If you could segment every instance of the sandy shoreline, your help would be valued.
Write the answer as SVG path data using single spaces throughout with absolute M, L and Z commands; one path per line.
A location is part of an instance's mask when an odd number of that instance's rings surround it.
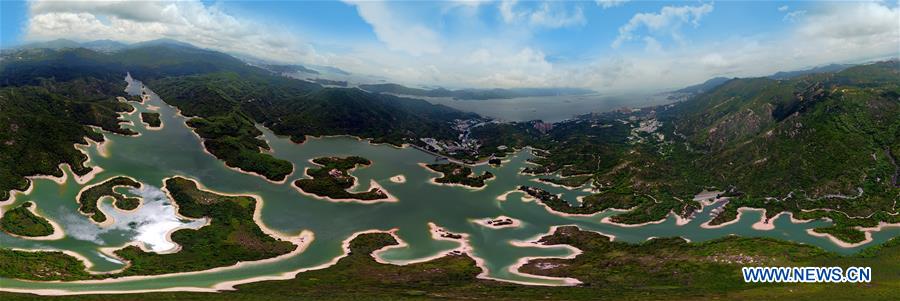
M 513 246 L 522 247 L 547 248 L 547 249 L 556 248 L 564 248 L 569 251 L 569 255 L 565 256 L 529 256 L 520 258 L 512 265 L 508 267 L 508 271 L 512 274 L 519 276 L 549 280 L 562 281 L 562 285 L 544 284 L 539 285 L 552 286 L 571 286 L 583 283 L 578 279 L 567 277 L 564 278 L 530 274 L 523 273 L 519 271 L 523 266 L 534 260 L 547 259 L 573 259 L 582 254 L 583 251 L 570 245 L 560 244 L 562 245 L 544 245 L 538 241 L 544 237 L 553 235 L 560 227 L 575 225 L 557 225 L 550 228 L 548 232 L 536 235 L 534 238 L 523 241 L 512 240 L 508 242 Z M 590 231 L 606 236 L 610 237 L 610 241 L 614 240 L 615 236 L 610 235 L 595 231 Z
M 390 234 L 399 244 L 384 247 L 375 251 L 370 254 L 376 262 L 383 264 L 400 265 L 400 266 L 425 262 L 451 255 L 455 251 L 461 250 L 462 246 L 449 250 L 442 250 L 432 255 L 420 258 L 405 260 L 401 260 L 389 261 L 382 258 L 381 254 L 392 249 L 399 249 L 409 247 L 408 243 L 399 237 L 396 233 L 399 229 L 395 228 L 382 233 Z M 432 232 L 432 239 L 439 240 L 448 240 L 439 236 L 437 236 Z M 459 242 L 456 239 L 452 241 Z M 434 224 L 429 222 L 429 225 Z
M 388 203 L 394 203 L 399 202 L 399 199 L 392 195 L 373 179 L 370 179 L 370 188 L 377 188 L 381 190 L 387 197 L 387 198 L 372 200 L 346 199 L 335 199 L 328 197 L 324 196 L 320 196 L 310 193 L 304 191 L 299 187 L 295 185 L 291 184 L 292 189 L 293 188 L 301 194 L 308 197 L 334 203 L 354 203 L 365 204 Z
M 262 198 L 256 195 L 222 193 L 208 189 L 198 182 L 188 177 L 182 177 L 195 183 L 200 190 L 228 196 L 234 196 L 251 197 L 257 200 L 257 205 L 254 211 L 254 220 L 265 233 L 279 239 L 289 241 L 297 245 L 297 249 L 289 253 L 274 257 L 256 261 L 240 262 L 233 265 L 198 271 L 145 276 L 130 276 L 98 280 L 89 280 L 66 282 L 70 283 L 78 283 L 91 284 L 124 282 L 128 281 L 164 277 L 213 273 L 226 270 L 238 269 L 245 266 L 276 262 L 299 254 L 305 251 L 314 239 L 314 235 L 311 231 L 303 230 L 300 234 L 290 237 L 269 228 L 260 220 L 260 211 L 263 205 Z M 89 294 L 121 294 L 147 292 L 178 291 L 213 292 L 221 290 L 233 289 L 234 285 L 265 280 L 267 276 L 256 277 L 228 282 L 219 283 L 210 288 L 182 287 L 160 289 L 115 291 L 89 291 L 79 292 L 59 290 L 51 290 L 31 289 L 27 290 L 4 288 L 0 288 L 1 291 L 32 293 L 42 295 L 66 295 Z M 150 253 L 140 242 L 130 242 L 123 246 L 103 248 L 99 250 L 104 254 L 126 263 L 126 268 L 128 263 L 115 255 L 112 251 L 117 250 L 129 245 L 134 245 Z M 112 272 L 97 273 L 89 270 L 93 265 L 88 259 L 74 252 L 62 251 L 84 262 L 88 272 L 99 274 L 107 274 Z M 181 229 L 171 229 L 167 235 L 167 239 L 171 241 L 170 234 Z M 164 189 L 167 196 L 171 198 L 170 193 Z M 60 251 L 58 250 L 34 250 L 38 251 Z M 177 250 L 170 250 L 165 253 L 177 252 Z M 187 218 L 177 214 L 177 208 L 175 213 L 181 218 Z M 349 239 L 346 245 L 349 249 Z M 294 276 L 278 279 L 288 279 Z M 174 200 L 173 205 L 177 206 Z
M 76 195 L 74 200 L 80 206 L 76 211 L 87 218 L 91 222 L 101 227 L 108 227 L 115 223 L 114 218 L 107 212 L 104 213 L 100 205 L 106 198 L 114 198 L 108 195 L 101 196 L 96 200 L 97 206 L 97 211 L 102 213 L 106 216 L 106 220 L 101 223 L 96 222 L 92 217 L 93 214 L 89 215 L 80 210 L 81 200 L 81 195 L 87 190 L 105 183 L 108 181 L 117 177 L 122 177 L 127 178 L 139 184 L 138 190 L 145 185 L 133 177 L 125 175 L 114 175 L 96 183 L 82 187 Z M 143 198 L 138 197 L 141 201 L 137 208 L 133 209 L 135 210 L 139 209 L 143 205 L 144 201 Z M 117 185 L 112 187 L 113 190 L 118 187 L 133 187 L 125 185 Z M 112 206 L 112 207 L 118 209 L 114 200 Z M 132 210 L 127 211 L 121 210 L 125 212 L 134 211 Z
M 509 195 L 515 193 L 523 193 L 523 194 L 525 193 L 517 189 L 512 189 L 514 190 L 510 190 L 496 197 L 495 199 L 499 201 L 507 201 Z
M 429 179 L 428 183 L 438 186 L 459 187 L 467 189 L 471 191 L 479 191 L 484 189 L 488 186 L 487 182 L 491 180 L 496 179 L 496 176 L 486 180 L 484 180 L 485 184 L 480 187 L 474 187 L 466 185 L 455 183 L 442 183 L 435 181 L 439 178 L 443 177 L 445 175 L 441 172 L 435 171 L 427 167 L 427 163 L 421 163 L 421 162 L 416 164 L 430 172 L 437 175 L 437 177 L 433 177 Z M 475 173 L 475 171 L 472 171 L 473 176 Z
M 22 236 L 4 231 L 8 235 L 19 238 L 29 240 L 43 241 L 58 240 L 65 238 L 65 233 L 62 227 L 57 223 L 51 219 L 47 217 L 40 214 L 37 210 L 37 203 L 32 201 L 31 202 L 31 206 L 25 209 L 28 210 L 34 215 L 44 219 L 51 225 L 53 231 L 50 235 L 42 236 Z M 9 210 L 3 210 L 0 207 L 0 219 Z M 10 203 L 10 206 L 14 203 Z
M 158 131 L 162 130 L 165 126 L 165 123 L 160 120 L 160 125 L 156 127 L 152 127 L 149 123 L 145 122 L 142 118 L 141 122 L 144 128 L 144 129 L 152 131 Z
M 290 177 L 296 172 L 296 167 L 294 163 L 286 160 L 284 160 L 290 163 L 292 168 L 290 173 L 286 175 L 281 181 L 276 181 L 269 179 L 263 175 L 254 172 L 246 171 L 236 167 L 229 166 L 224 160 L 220 159 L 213 154 L 208 151 L 205 146 L 205 139 L 201 137 L 196 133 L 195 129 L 187 125 L 185 120 L 185 125 L 195 137 L 199 140 L 200 146 L 203 152 L 213 157 L 217 161 L 227 168 L 237 172 L 258 177 L 264 180 L 273 184 L 285 184 Z
M 587 185 L 590 182 L 588 181 L 581 185 L 576 187 L 571 187 L 554 183 L 547 181 L 541 181 L 539 176 L 535 178 L 531 178 L 529 181 L 554 187 L 564 189 L 571 191 L 583 190 L 583 187 Z
M 900 227 L 900 223 L 891 224 L 883 222 L 879 222 L 878 226 L 868 228 L 860 227 L 856 227 L 854 228 L 865 233 L 865 240 L 855 243 L 849 243 L 841 240 L 830 234 L 824 233 L 815 232 L 814 229 L 807 229 L 806 232 L 811 236 L 827 238 L 833 243 L 843 248 L 853 248 L 868 244 L 873 241 L 872 233 L 880 231 L 884 228 L 895 227 Z
M 648 225 L 656 224 L 660 224 L 666 222 L 669 218 L 669 216 L 673 215 L 678 216 L 672 212 L 668 213 L 665 218 L 659 220 L 646 222 L 637 224 L 629 224 L 617 223 L 610 220 L 612 216 L 604 217 L 600 222 L 604 224 L 607 224 L 625 228 L 633 228 L 640 227 Z
M 522 222 L 520 220 L 503 215 L 493 218 L 470 219 L 470 221 L 481 226 L 493 229 L 514 228 L 518 228 L 522 226 Z M 488 222 L 505 220 L 508 219 L 512 221 L 512 223 L 498 226 L 494 224 Z
M 394 183 L 401 184 L 406 182 L 406 177 L 402 174 L 398 175 L 397 175 L 390 178 L 390 181 Z
M 529 282 L 497 278 L 489 276 L 489 272 L 484 259 L 475 255 L 474 250 L 471 246 L 468 233 L 456 233 L 462 237 L 458 239 L 443 237 L 440 235 L 445 229 L 429 221 L 428 225 L 433 239 L 438 240 L 458 241 L 461 245 L 458 251 L 467 255 L 475 261 L 477 266 L 483 271 L 478 274 L 476 278 L 527 285 L 554 286 L 570 286 L 582 283 L 576 279 L 570 278 L 560 278 L 526 274 L 519 272 L 518 268 L 530 259 L 539 258 L 562 258 L 553 256 L 545 257 L 527 257 L 521 258 L 514 264 L 507 268 L 509 273 L 517 276 L 534 278 L 539 279 L 562 281 L 564 284 L 556 284 Z M 582 251 L 570 246 L 566 246 L 575 250 L 579 255 Z M 550 229 L 555 232 L 555 227 Z M 571 255 L 568 256 L 577 256 L 577 254 Z M 515 245 L 511 240 L 511 244 Z

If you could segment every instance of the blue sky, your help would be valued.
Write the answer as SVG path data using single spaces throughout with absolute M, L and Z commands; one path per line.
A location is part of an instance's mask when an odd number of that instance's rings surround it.
M 109 1 L 91 2 L 38 0 L 27 2 L 2 1 L 2 29 L 0 41 L 4 47 L 35 41 L 63 38 L 78 40 L 109 39 L 131 42 L 165 37 L 186 41 L 202 47 L 281 62 L 335 66 L 357 73 L 384 77 L 399 83 L 456 87 L 507 87 L 560 86 L 586 87 L 601 91 L 628 91 L 676 87 L 699 82 L 714 76 L 759 76 L 778 71 L 835 63 L 854 62 L 897 56 L 900 51 L 900 17 L 897 1 L 849 2 L 777 1 L 636 1 L 614 0 L 582 1 L 220 1 L 147 2 Z

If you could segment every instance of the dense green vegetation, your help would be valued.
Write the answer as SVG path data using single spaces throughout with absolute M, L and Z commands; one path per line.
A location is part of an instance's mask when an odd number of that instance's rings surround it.
M 450 127 L 449 123 L 456 118 L 467 118 L 475 115 L 460 112 L 443 106 L 433 105 L 425 101 L 369 93 L 353 88 L 323 88 L 319 85 L 304 81 L 269 75 L 242 75 L 235 73 L 213 73 L 205 75 L 184 77 L 171 77 L 149 82 L 150 86 L 167 102 L 180 108 L 185 115 L 204 117 L 227 114 L 238 110 L 255 122 L 264 124 L 277 134 L 290 136 L 294 142 L 304 142 L 306 135 L 352 135 L 398 145 L 405 143 L 416 143 L 415 137 L 429 137 L 452 138 L 456 133 Z
M 72 79 L 67 78 L 65 69 L 60 70 L 58 75 L 45 77 L 29 77 L 25 70 L 15 70 L 5 60 L 0 66 L 0 117 L 0 200 L 8 199 L 10 189 L 24 190 L 30 184 L 25 176 L 38 175 L 63 176 L 58 164 L 69 164 L 77 175 L 87 174 L 92 169 L 83 165 L 87 157 L 75 148 L 73 144 L 87 144 L 86 138 L 96 141 L 104 141 L 103 137 L 89 126 L 96 126 L 111 132 L 127 135 L 135 135 L 133 131 L 121 127 L 119 113 L 134 110 L 129 104 L 116 101 L 114 95 L 125 86 L 117 82 L 110 82 L 108 78 L 83 77 Z
M 157 128 L 161 126 L 160 114 L 159 113 L 151 112 L 141 112 L 141 120 L 145 123 L 150 127 L 155 128 Z
M 457 184 L 472 187 L 482 187 L 485 185 L 485 181 L 494 178 L 493 174 L 487 171 L 478 176 L 473 175 L 471 168 L 455 163 L 446 163 L 444 164 L 430 164 L 426 165 L 427 168 L 442 174 L 442 176 L 434 179 L 434 182 L 448 184 Z
M 328 198 L 337 199 L 377 200 L 387 198 L 386 194 L 378 188 L 373 188 L 365 192 L 349 192 L 348 189 L 354 186 L 356 179 L 349 174 L 350 170 L 354 169 L 358 166 L 367 166 L 371 164 L 370 160 L 357 156 L 351 156 L 346 158 L 332 157 L 320 157 L 312 161 L 322 167 L 309 169 L 305 173 L 313 179 L 300 179 L 293 182 L 296 186 L 305 192 Z
M 140 203 L 140 199 L 133 197 L 128 197 L 114 190 L 117 187 L 124 187 L 140 188 L 141 184 L 127 177 L 122 176 L 119 176 L 109 179 L 102 183 L 88 188 L 81 193 L 78 200 L 79 204 L 79 211 L 84 214 L 90 216 L 93 221 L 100 223 L 106 221 L 107 217 L 99 210 L 98 203 L 101 198 L 105 196 L 111 197 L 115 199 L 114 204 L 117 208 L 125 210 L 131 210 L 136 208 Z
M 224 115 L 217 115 L 207 118 L 193 118 L 187 121 L 187 125 L 195 129 L 199 136 L 204 139 L 203 144 L 207 150 L 218 158 L 223 160 L 228 166 L 259 174 L 272 181 L 281 181 L 294 170 L 290 162 L 276 158 L 270 154 L 262 153 L 261 149 L 269 149 L 268 145 L 264 140 L 256 138 L 262 134 L 246 116 L 237 112 L 231 112 Z
M 580 187 L 591 180 L 592 176 L 588 175 L 583 175 L 579 176 L 573 176 L 558 178 L 539 178 L 540 181 L 554 184 L 568 187 L 573 188 Z
M 52 281 L 55 280 L 78 280 L 94 278 L 95 276 L 88 273 L 83 262 L 73 257 L 57 251 L 39 251 L 31 252 L 0 248 L 0 277 L 30 280 Z M 2 299 L 6 299 L 5 295 Z
M 31 202 L 27 202 L 11 210 L 4 212 L 2 218 L 0 218 L 0 229 L 8 233 L 20 236 L 33 237 L 47 236 L 53 234 L 54 230 L 51 224 L 45 218 L 38 216 L 31 212 L 30 207 L 35 205 Z
M 611 242 L 605 236 L 571 227 L 560 227 L 554 234 L 541 238 L 540 243 L 547 245 L 570 244 L 585 252 L 573 259 L 537 259 L 522 267 L 520 271 L 536 274 L 577 278 L 585 284 L 572 287 L 526 286 L 474 278 L 480 271 L 471 258 L 463 255 L 453 255 L 426 262 L 401 266 L 378 264 L 370 255 L 373 250 L 398 243 L 388 234 L 367 234 L 359 236 L 350 243 L 351 253 L 332 267 L 298 274 L 294 279 L 262 282 L 239 285 L 235 291 L 225 291 L 213 295 L 220 300 L 314 299 L 319 300 L 375 299 L 430 300 L 434 299 L 549 300 L 777 300 L 788 298 L 798 300 L 845 300 L 849 299 L 888 300 L 895 296 L 900 277 L 895 271 L 900 269 L 900 241 L 896 239 L 868 249 L 858 255 L 843 257 L 814 247 L 771 239 L 728 237 L 701 243 L 687 243 L 678 238 L 655 239 L 641 244 Z M 740 269 L 744 266 L 873 266 L 873 282 L 868 284 L 830 283 L 752 284 L 743 282 Z M 162 292 L 127 295 L 132 298 L 144 300 L 206 300 L 211 293 Z M 123 295 L 81 295 L 48 298 L 68 300 L 120 300 Z M 34 297 L 30 295 L 0 293 L 4 301 Z
M 765 208 L 769 217 L 788 211 L 798 218 L 829 218 L 836 223 L 835 227 L 816 229 L 849 242 L 859 242 L 865 237 L 856 227 L 874 227 L 880 222 L 897 222 L 894 202 L 900 195 L 895 179 L 899 169 L 893 156 L 900 148 L 900 62 L 890 61 L 849 68 L 837 73 L 811 74 L 784 80 L 764 78 L 730 80 L 682 102 L 639 110 L 585 115 L 575 120 L 557 123 L 547 132 L 538 131 L 536 122 L 486 125 L 473 130 L 471 136 L 483 144 L 482 155 L 496 152 L 496 146 L 503 145 L 519 148 L 528 145 L 536 148 L 532 166 L 525 169 L 527 173 L 571 175 L 590 174 L 596 194 L 583 199 L 604 208 L 632 208 L 629 212 L 612 217 L 614 222 L 639 223 L 665 218 L 671 211 L 689 219 L 701 206 L 692 200 L 693 195 L 705 189 L 727 190 L 734 196 L 712 225 L 732 220 L 740 207 Z
M 167 102 L 179 108 L 185 115 L 199 117 L 192 122 L 198 127 L 210 124 L 225 131 L 208 131 L 204 145 L 215 155 L 231 166 L 257 173 L 277 182 L 290 172 L 289 164 L 261 152 L 259 147 L 268 148 L 253 135 L 253 124 L 261 123 L 282 135 L 288 135 L 296 142 L 304 141 L 306 135 L 354 135 L 392 144 L 419 143 L 419 137 L 455 138 L 457 133 L 449 127 L 453 119 L 477 116 L 423 101 L 369 93 L 356 89 L 326 89 L 315 83 L 278 76 L 267 70 L 251 66 L 231 56 L 173 41 L 159 40 L 105 52 L 100 52 L 84 48 L 6 50 L 0 68 L 0 106 L 5 108 L 0 115 L 0 199 L 7 199 L 9 189 L 25 189 L 29 184 L 25 176 L 44 174 L 62 176 L 58 163 L 69 163 L 77 174 L 86 174 L 90 169 L 81 165 L 87 158 L 70 144 L 86 143 L 84 136 L 100 142 L 104 138 L 86 125 L 98 126 L 107 131 L 130 135 L 137 134 L 119 126 L 118 112 L 132 111 L 130 104 L 114 100 L 126 86 L 122 79 L 127 71 L 147 84 Z
M 610 208 L 622 209 L 618 207 L 604 207 L 607 206 L 591 196 L 587 197 L 577 206 L 573 206 L 558 196 L 540 188 L 528 186 L 520 186 L 519 189 L 548 207 L 555 211 L 570 214 L 592 214 Z
M 731 200 L 715 223 L 728 221 L 741 206 L 764 208 L 772 214 L 786 211 L 833 219 L 835 227 L 816 230 L 853 241 L 863 236 L 854 228 L 888 220 L 897 213 L 892 203 L 900 194 L 895 183 L 899 168 L 891 154 L 900 153 L 900 83 L 900 62 L 892 61 L 852 67 L 836 73 L 807 74 L 779 80 L 769 78 L 733 79 L 673 105 L 588 115 L 552 125 L 537 121 L 514 123 L 490 123 L 472 129 L 469 138 L 478 139 L 479 149 L 453 155 L 463 160 L 504 154 L 531 145 L 537 155 L 524 173 L 590 176 L 597 203 L 607 208 L 634 208 L 629 212 L 613 218 L 621 222 L 638 223 L 663 218 L 671 212 L 690 218 L 700 207 L 691 197 L 704 189 L 729 190 L 742 197 Z M 0 184 L 5 198 L 7 189 L 27 187 L 26 175 L 44 174 L 61 175 L 57 164 L 68 162 L 79 175 L 87 172 L 84 155 L 67 145 L 103 138 L 85 125 L 96 125 L 108 131 L 130 134 L 130 130 L 118 127 L 117 112 L 132 110 L 128 104 L 112 100 L 124 84 L 120 79 L 126 70 L 148 83 L 167 101 L 189 116 L 209 151 L 233 166 L 276 179 L 290 172 L 285 162 L 262 153 L 267 144 L 255 137 L 254 124 L 261 124 L 300 143 L 308 135 L 354 135 L 380 142 L 423 145 L 419 138 L 431 137 L 441 141 L 457 141 L 460 132 L 450 127 L 456 119 L 469 119 L 477 116 L 421 101 L 349 89 L 326 89 L 315 83 L 280 77 L 224 54 L 163 41 L 106 53 L 82 49 L 49 50 L 45 49 L 5 52 L 0 69 L 0 102 L 12 109 L 0 111 L 0 148 Z M 27 154 L 25 160 L 13 154 Z
M 203 270 L 235 264 L 242 261 L 252 261 L 275 257 L 295 250 L 297 246 L 287 241 L 283 241 L 265 234 L 253 220 L 253 213 L 257 206 L 255 198 L 244 196 L 225 196 L 200 190 L 194 181 L 178 177 L 165 180 L 165 188 L 171 195 L 177 205 L 178 213 L 188 218 L 208 218 L 211 223 L 197 230 L 187 229 L 176 230 L 171 236 L 172 240 L 182 247 L 177 253 L 163 254 L 145 252 L 136 246 L 131 246 L 115 251 L 115 254 L 129 262 L 129 267 L 115 276 L 134 275 L 150 275 Z
M 728 291 L 752 288 L 758 285 L 745 283 L 740 272 L 741 266 L 808 266 L 815 260 L 827 259 L 837 260 L 838 256 L 826 252 L 818 248 L 771 239 L 728 237 L 701 243 L 688 243 L 680 238 L 669 238 L 655 239 L 639 244 L 613 242 L 606 236 L 569 226 L 558 228 L 554 234 L 538 240 L 542 245 L 571 245 L 585 252 L 572 260 L 558 259 L 541 259 L 530 262 L 521 268 L 522 272 L 555 277 L 571 277 L 581 280 L 587 287 L 615 287 L 624 290 L 672 290 L 678 287 L 687 287 L 696 292 Z

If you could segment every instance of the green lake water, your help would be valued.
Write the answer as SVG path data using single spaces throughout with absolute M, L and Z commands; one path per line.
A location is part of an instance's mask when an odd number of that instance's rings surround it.
M 138 138 L 106 134 L 108 157 L 101 156 L 96 146 L 87 149 L 92 165 L 105 169 L 85 185 L 76 183 L 70 173 L 67 183 L 60 185 L 48 179 L 36 179 L 31 194 L 17 193 L 15 202 L 2 203 L 4 212 L 26 201 L 34 201 L 42 215 L 62 225 L 67 235 L 62 240 L 42 241 L 17 238 L 0 232 L 0 246 L 7 248 L 71 250 L 84 256 L 93 264 L 92 271 L 111 271 L 123 267 L 122 263 L 102 255 L 97 249 L 105 247 L 119 247 L 145 234 L 120 224 L 130 219 L 145 223 L 179 223 L 165 210 L 168 200 L 157 200 L 159 206 L 149 206 L 133 213 L 117 212 L 106 200 L 100 207 L 119 223 L 109 228 L 99 228 L 78 212 L 75 195 L 85 186 L 99 183 L 117 175 L 127 175 L 150 187 L 161 187 L 164 178 L 179 175 L 193 179 L 212 190 L 234 194 L 251 193 L 263 197 L 262 220 L 269 228 L 288 234 L 310 230 L 316 237 L 305 252 L 278 261 L 183 275 L 168 275 L 101 283 L 34 282 L 0 278 L 0 289 L 59 290 L 72 291 L 153 290 L 171 288 L 207 288 L 222 282 L 279 274 L 322 265 L 343 254 L 341 243 L 358 231 L 399 229 L 397 235 L 409 245 L 382 252 L 382 259 L 391 262 L 403 262 L 445 253 L 460 246 L 457 242 L 432 239 L 427 224 L 432 222 L 454 233 L 467 233 L 474 256 L 484 260 L 487 276 L 495 279 L 540 284 L 560 284 L 561 280 L 537 278 L 510 272 L 508 268 L 524 257 L 571 255 L 567 248 L 514 247 L 510 241 L 531 241 L 548 232 L 553 225 L 571 225 L 615 236 L 615 240 L 638 243 L 653 237 L 681 236 L 695 242 L 731 235 L 770 237 L 810 244 L 841 253 L 853 253 L 863 248 L 841 248 L 824 238 L 807 235 L 806 229 L 826 225 L 826 221 L 793 224 L 786 216 L 775 219 L 775 230 L 760 231 L 750 228 L 762 215 L 758 212 L 746 212 L 737 223 L 716 229 L 703 229 L 699 225 L 710 219 L 708 207 L 687 225 L 677 226 L 673 217 L 662 223 L 630 228 L 600 223 L 601 219 L 616 213 L 605 212 L 590 216 L 567 217 L 552 214 L 536 201 L 523 201 L 519 192 L 510 194 L 505 202 L 497 197 L 524 184 L 541 187 L 574 203 L 577 197 L 589 194 L 578 189 L 571 190 L 534 182 L 535 177 L 517 173 L 527 164 L 531 152 L 521 151 L 500 167 L 476 166 L 475 172 L 491 171 L 497 176 L 482 190 L 430 184 L 435 174 L 418 165 L 435 161 L 433 156 L 414 149 L 372 144 L 347 137 L 311 139 L 301 145 L 262 129 L 276 157 L 293 162 L 295 170 L 284 184 L 274 184 L 258 176 L 237 172 L 226 167 L 223 162 L 204 152 L 199 139 L 183 122 L 187 120 L 153 94 L 152 100 L 136 105 L 139 112 L 148 111 L 148 105 L 158 106 L 164 128 L 156 131 L 145 129 L 137 112 L 124 117 L 135 124 L 129 127 L 141 133 Z M 372 160 L 373 165 L 352 171 L 359 181 L 359 190 L 367 189 L 372 178 L 400 201 L 395 203 L 335 203 L 304 196 L 291 186 L 292 181 L 302 177 L 304 169 L 313 165 L 307 161 L 315 157 L 358 155 Z M 475 224 L 471 220 L 493 218 L 502 214 L 522 221 L 522 227 L 494 229 Z M 900 229 L 889 228 L 873 233 L 873 245 L 900 234 Z M 406 178 L 406 183 L 392 183 L 388 178 L 403 174 Z

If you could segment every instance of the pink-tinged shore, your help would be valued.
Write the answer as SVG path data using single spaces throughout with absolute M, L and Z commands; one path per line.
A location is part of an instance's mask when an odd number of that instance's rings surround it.
M 482 271 L 475 277 L 482 279 L 529 285 L 558 286 L 570 286 L 582 283 L 576 279 L 568 278 L 559 278 L 525 274 L 518 271 L 518 268 L 529 260 L 539 258 L 568 258 L 573 257 L 578 254 L 571 254 L 565 257 L 528 257 L 521 259 L 515 264 L 509 267 L 508 271 L 512 274 L 524 277 L 559 281 L 563 284 L 558 284 L 518 281 L 514 280 L 496 278 L 489 276 L 489 271 L 483 258 L 476 256 L 470 243 L 468 233 L 452 233 L 432 222 L 428 222 L 428 226 L 432 239 L 457 242 L 460 247 L 447 251 L 441 251 L 431 256 L 411 260 L 399 261 L 387 261 L 381 258 L 380 254 L 390 249 L 403 248 L 409 245 L 396 235 L 396 229 L 386 232 L 390 234 L 398 241 L 398 245 L 389 246 L 375 251 L 371 254 L 377 262 L 387 264 L 404 265 L 425 262 L 446 256 L 460 254 L 465 254 L 474 260 L 476 264 Z M 526 247 L 555 248 L 551 246 L 544 246 L 528 244 Z M 461 236 L 458 239 L 449 237 L 444 237 L 443 234 L 453 234 Z M 580 254 L 580 250 L 570 246 L 565 246 L 574 249 L 573 252 Z M 513 245 L 517 245 L 517 242 L 509 242 Z M 555 226 L 551 231 L 555 231 Z
M 471 219 L 470 221 L 481 226 L 494 229 L 511 228 L 518 228 L 522 226 L 522 222 L 520 220 L 509 217 L 504 215 L 499 216 L 494 218 Z M 496 225 L 496 222 L 510 219 L 511 223 L 510 224 Z
M 868 228 L 860 227 L 856 227 L 857 230 L 864 232 L 865 236 L 865 240 L 855 243 L 849 243 L 841 240 L 837 238 L 830 234 L 824 233 L 815 232 L 814 229 L 807 229 L 806 232 L 811 236 L 827 238 L 833 243 L 843 248 L 853 248 L 861 246 L 869 243 L 873 241 L 872 233 L 880 231 L 884 228 L 889 228 L 900 227 L 900 223 L 896 223 L 892 224 L 889 223 L 879 222 L 878 226 Z
M 559 285 L 543 284 L 541 285 L 558 286 L 571 286 L 583 283 L 577 279 L 567 277 L 563 278 L 529 274 L 520 272 L 521 267 L 534 260 L 545 259 L 573 259 L 584 252 L 570 245 L 545 245 L 539 242 L 541 238 L 553 235 L 559 227 L 572 226 L 582 229 L 574 225 L 557 225 L 550 228 L 548 232 L 536 235 L 534 238 L 523 241 L 510 241 L 511 245 L 519 247 L 554 248 L 564 248 L 570 251 L 568 256 L 534 256 L 519 258 L 517 262 L 508 268 L 510 272 L 517 275 L 542 279 L 560 281 L 564 284 Z M 596 231 L 586 230 L 587 231 L 594 232 L 609 237 L 610 241 L 614 241 L 616 236 Z
M 257 203 L 253 216 L 254 220 L 264 233 L 282 240 L 289 241 L 298 246 L 294 251 L 275 257 L 256 261 L 240 262 L 230 266 L 214 268 L 207 270 L 147 276 L 130 276 L 98 280 L 90 280 L 67 282 L 72 283 L 94 284 L 111 283 L 175 276 L 196 275 L 238 269 L 248 266 L 277 262 L 300 254 L 305 251 L 315 238 L 313 232 L 305 230 L 297 235 L 289 236 L 267 227 L 262 221 L 260 212 L 264 204 L 262 198 L 253 194 L 232 194 L 210 190 L 197 181 L 187 177 L 179 176 L 195 183 L 200 190 L 228 196 L 241 196 L 254 198 Z M 71 291 L 47 289 L 17 289 L 0 287 L 0 291 L 28 293 L 43 295 L 113 294 L 123 294 L 153 292 L 173 292 L 178 291 L 201 292 L 215 292 L 223 290 L 233 290 L 235 285 L 267 280 L 284 280 L 293 278 L 297 273 L 309 270 L 325 268 L 334 264 L 349 253 L 349 240 L 367 231 L 355 233 L 352 237 L 344 241 L 344 255 L 338 257 L 326 264 L 314 267 L 300 269 L 272 276 L 263 276 L 224 282 L 219 283 L 207 288 L 199 287 L 179 287 L 160 289 L 134 290 L 121 290 Z M 134 241 L 123 246 L 100 249 L 102 253 L 124 262 L 128 263 L 115 255 L 112 251 L 131 245 L 136 245 L 145 251 L 149 251 L 141 244 Z M 91 273 L 100 274 L 89 270 L 93 265 L 88 259 L 77 253 L 65 250 L 61 251 L 82 261 Z M 171 229 L 167 235 L 167 239 L 171 242 L 170 234 L 181 228 Z M 181 218 L 187 218 L 178 214 L 177 205 L 174 201 L 172 206 L 176 206 L 176 214 Z M 177 248 L 164 253 L 178 252 Z M 116 271 L 102 273 L 106 274 L 121 271 L 124 267 Z M 36 251 L 60 251 L 58 250 L 32 250 Z M 166 190 L 162 190 L 171 198 L 170 193 Z
M 390 178 L 390 181 L 394 183 L 401 184 L 406 182 L 406 177 L 402 174 L 398 175 L 397 175 Z

